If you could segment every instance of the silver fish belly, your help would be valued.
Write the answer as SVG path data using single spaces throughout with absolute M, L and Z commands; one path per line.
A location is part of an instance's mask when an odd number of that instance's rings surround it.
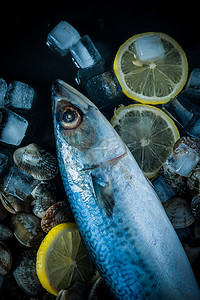
M 105 280 L 115 298 L 120 299 L 164 299 L 168 300 L 175 299 L 200 299 L 199 289 L 190 265 L 180 242 L 156 194 L 140 169 L 132 155 L 109 123 L 95 106 L 86 97 L 59 79 L 52 86 L 53 114 L 57 152 L 61 174 L 66 192 L 78 226 L 89 253 L 97 268 Z

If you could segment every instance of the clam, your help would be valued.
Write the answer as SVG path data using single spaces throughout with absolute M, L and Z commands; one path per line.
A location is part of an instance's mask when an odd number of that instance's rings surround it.
M 11 194 L 7 194 L 4 192 L 0 192 L 0 198 L 1 202 L 6 210 L 11 213 L 14 214 L 16 214 L 20 212 L 29 212 L 29 198 L 24 199 L 17 197 L 19 196 L 14 196 Z
M 42 288 L 39 280 L 37 276 L 36 269 L 36 262 L 34 259 L 26 258 L 22 260 L 20 264 L 13 272 L 14 277 L 16 281 L 22 290 L 31 296 L 35 296 L 39 294 L 41 292 L 41 288 Z
M 0 242 L 0 275 L 4 275 L 8 274 L 11 268 L 12 264 L 12 256 L 10 250 L 7 245 L 3 242 Z
M 174 169 L 170 164 L 166 163 L 161 168 L 159 172 L 163 177 L 167 183 L 171 188 L 175 194 L 175 195 L 180 196 L 184 195 L 186 191 L 187 188 L 186 183 L 186 178 L 174 172 Z
M 107 299 L 111 297 L 111 296 L 107 287 L 103 278 L 101 277 L 99 277 L 95 282 L 93 285 L 89 294 L 88 300 L 101 299 Z
M 200 220 L 200 194 L 195 195 L 192 199 L 191 204 L 191 206 L 192 212 L 196 219 Z
M 41 181 L 36 187 L 31 194 L 34 200 L 32 201 L 31 205 L 33 205 L 33 212 L 37 217 L 42 218 L 48 208 L 56 202 L 55 188 L 51 181 Z
M 41 240 L 43 236 L 42 235 L 41 227 L 40 225 L 40 221 L 37 217 L 32 214 L 22 213 L 18 214 L 11 217 L 11 226 L 13 229 L 14 234 L 18 241 L 25 246 L 30 247 L 37 245 Z
M 77 282 L 74 284 L 69 288 L 65 290 L 60 290 L 56 298 L 56 300 L 82 300 L 86 298 L 86 291 L 85 287 L 82 283 L 78 282 Z
M 1 191 L 0 194 L 0 221 L 3 221 L 6 217 L 8 214 L 8 212 L 4 207 L 1 201 Z
M 47 180 L 51 179 L 55 177 L 58 171 L 58 166 L 56 158 L 51 154 L 38 145 L 34 143 L 33 143 L 23 147 L 19 148 L 14 151 L 13 158 L 15 163 L 17 167 L 31 175 L 35 178 L 39 180 Z
M 187 181 L 187 185 L 192 194 L 200 194 L 200 167 L 197 168 L 196 167 L 190 176 Z
M 192 213 L 190 206 L 185 199 L 177 197 L 176 198 L 172 198 L 167 201 L 163 203 L 163 206 L 169 219 L 171 222 L 174 228 L 177 229 L 185 228 L 189 226 L 194 223 L 195 219 Z
M 47 233 L 48 233 L 50 229 L 57 225 L 61 223 L 70 222 L 74 222 L 74 218 L 69 205 L 66 201 L 61 201 L 54 204 L 47 210 L 42 219 L 41 224 L 42 230 Z
M 13 233 L 12 230 L 5 225 L 0 223 L 0 241 L 6 240 L 11 238 L 13 237 Z

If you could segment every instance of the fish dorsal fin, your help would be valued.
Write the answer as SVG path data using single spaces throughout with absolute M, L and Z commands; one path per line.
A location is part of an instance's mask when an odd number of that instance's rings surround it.
M 92 172 L 92 177 L 93 185 L 97 201 L 100 207 L 106 212 L 107 216 L 111 218 L 112 216 L 114 205 L 115 204 L 113 191 L 112 186 L 110 179 L 109 177 L 108 179 L 108 173 L 109 173 L 106 166 L 106 168 L 102 168 L 94 169 Z

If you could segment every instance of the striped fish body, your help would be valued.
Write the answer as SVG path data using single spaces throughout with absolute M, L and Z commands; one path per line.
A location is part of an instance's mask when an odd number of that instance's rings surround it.
M 109 123 L 95 106 L 85 97 L 70 86 L 59 80 L 54 83 L 52 89 L 53 115 L 58 158 L 63 183 L 78 226 L 89 253 L 97 268 L 116 299 L 192 299 L 200 299 L 199 289 L 187 258 L 178 238 L 159 200 L 151 186 L 141 171 L 132 155 Z

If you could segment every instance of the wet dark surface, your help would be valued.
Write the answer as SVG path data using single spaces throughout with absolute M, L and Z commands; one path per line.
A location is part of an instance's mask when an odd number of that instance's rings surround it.
M 192 1 L 186 7 L 176 1 L 153 3 L 150 1 L 149 3 L 132 1 L 116 3 L 112 2 L 91 2 L 93 1 L 78 3 L 71 2 L 67 4 L 52 3 L 48 2 L 48 8 L 43 2 L 41 7 L 28 3 L 24 5 L 18 3 L 6 5 L 0 19 L 0 77 L 6 80 L 8 84 L 11 80 L 18 80 L 30 84 L 36 91 L 38 95 L 37 103 L 33 113 L 24 115 L 30 123 L 29 131 L 22 145 L 35 142 L 55 153 L 55 145 L 53 133 L 53 128 L 51 112 L 51 85 L 54 80 L 59 78 L 65 81 L 81 91 L 74 79 L 76 75 L 76 69 L 69 55 L 62 57 L 52 52 L 46 45 L 46 40 L 48 32 L 56 26 L 61 20 L 65 20 L 77 29 L 82 37 L 87 33 L 100 51 L 106 62 L 106 68 L 111 70 L 114 57 L 120 45 L 127 39 L 135 34 L 150 31 L 163 32 L 174 38 L 183 48 L 187 55 L 189 67 L 189 72 L 195 68 L 200 67 L 200 39 L 197 33 L 199 25 L 198 14 L 198 9 Z M 56 183 L 59 191 L 58 197 L 62 197 L 64 192 L 62 185 L 58 178 Z M 108 118 L 112 117 L 114 105 L 104 111 Z M 6 146 L 0 145 L 0 148 L 9 148 Z M 196 273 L 199 273 L 195 266 Z

